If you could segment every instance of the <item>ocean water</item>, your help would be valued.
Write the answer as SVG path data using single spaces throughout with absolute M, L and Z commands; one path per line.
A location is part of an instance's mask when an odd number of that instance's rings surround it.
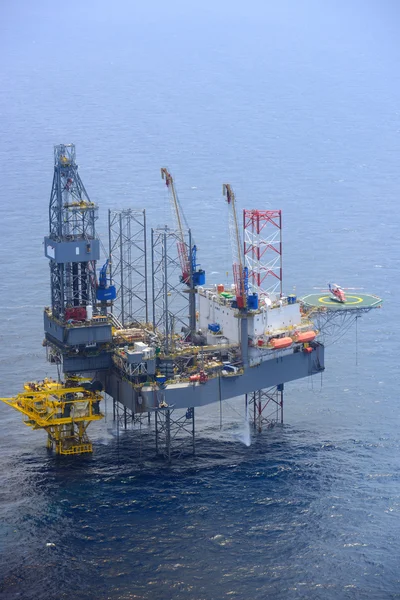
M 154 438 L 147 427 L 118 431 L 110 415 L 90 430 L 96 451 L 89 457 L 60 459 L 46 453 L 44 434 L 26 429 L 17 413 L 0 404 L 0 597 L 6 600 L 111 599 L 191 600 L 248 599 L 400 599 L 400 444 L 398 344 L 399 245 L 400 135 L 399 4 L 395 1 L 297 0 L 172 2 L 86 1 L 56 5 L 45 0 L 0 2 L 0 174 L 0 275 L 0 397 L 17 393 L 25 380 L 54 374 L 43 349 L 42 307 L 49 304 L 49 274 L 41 240 L 46 235 L 54 143 L 75 142 L 82 178 L 91 198 L 100 204 L 99 231 L 105 241 L 107 208 L 146 207 L 150 227 L 171 221 L 168 202 L 158 169 L 166 165 L 172 173 L 210 283 L 225 281 L 231 261 L 222 183 L 232 183 L 240 208 L 282 208 L 284 221 L 284 281 L 286 291 L 303 294 L 332 280 L 344 286 L 359 286 L 384 298 L 384 307 L 361 318 L 357 328 L 327 341 L 324 375 L 285 386 L 285 426 L 247 436 L 242 398 L 225 404 L 221 430 L 219 406 L 198 411 L 196 457 L 185 456 L 169 465 L 154 456 Z

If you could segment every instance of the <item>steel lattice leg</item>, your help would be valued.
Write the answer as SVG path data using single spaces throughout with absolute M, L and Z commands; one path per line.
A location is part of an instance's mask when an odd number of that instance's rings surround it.
M 252 414 L 252 423 L 254 428 L 261 432 L 264 427 L 271 427 L 277 424 L 283 424 L 283 395 L 284 387 L 282 383 L 272 388 L 262 390 L 258 390 L 250 394 L 246 394 L 245 398 L 246 414 Z
M 163 455 L 170 463 L 173 458 L 178 457 L 185 453 L 191 448 L 192 454 L 195 455 L 195 423 L 194 408 L 187 409 L 184 413 L 166 407 L 155 410 L 155 416 L 156 454 Z M 191 443 L 188 443 L 189 438 Z

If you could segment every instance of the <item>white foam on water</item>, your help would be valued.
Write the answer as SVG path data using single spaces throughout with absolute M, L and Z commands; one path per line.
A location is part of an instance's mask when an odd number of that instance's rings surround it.
M 248 408 L 247 406 L 246 411 L 245 419 L 244 421 L 242 435 L 242 439 L 241 441 L 248 447 L 250 447 L 251 443 L 250 425 L 249 423 L 248 412 Z

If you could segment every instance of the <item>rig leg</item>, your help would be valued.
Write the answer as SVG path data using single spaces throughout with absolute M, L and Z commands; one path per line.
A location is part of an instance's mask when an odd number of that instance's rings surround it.
M 166 456 L 169 463 L 171 460 L 171 412 L 169 408 L 166 412 L 166 420 L 165 424 L 166 430 Z
M 113 399 L 113 418 L 114 422 L 117 422 L 118 428 L 124 428 L 126 431 L 128 428 L 128 424 L 131 428 L 135 423 L 141 423 L 142 415 L 141 413 L 136 413 L 117 400 Z
M 283 424 L 283 394 L 284 388 L 283 383 L 273 387 L 273 388 L 258 390 L 248 395 L 246 394 L 245 398 L 246 414 L 252 412 L 252 419 L 254 428 L 261 432 L 264 426 L 271 427 L 277 424 Z M 253 410 L 249 412 L 249 410 L 253 404 Z
M 280 402 L 280 424 L 283 425 L 283 410 L 284 390 L 284 384 L 279 384 L 278 387 L 278 393 L 280 394 L 279 398 Z
M 189 408 L 184 413 L 165 407 L 155 410 L 155 425 L 156 447 L 156 454 L 162 454 L 170 463 L 173 458 L 178 457 L 185 453 L 189 452 L 195 455 L 195 414 L 193 408 Z M 190 440 L 190 445 L 188 448 L 188 436 Z
M 159 441 L 158 422 L 159 418 L 158 411 L 156 411 L 155 416 L 155 435 L 156 451 L 156 455 L 160 454 L 159 453 Z
M 193 456 L 195 456 L 195 410 L 196 409 L 192 408 L 192 440 Z

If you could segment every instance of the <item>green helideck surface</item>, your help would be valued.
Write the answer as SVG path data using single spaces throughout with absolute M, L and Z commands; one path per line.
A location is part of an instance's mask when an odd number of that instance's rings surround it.
M 311 294 L 301 298 L 301 303 L 307 307 L 314 308 L 326 308 L 330 310 L 353 310 L 377 308 L 380 307 L 383 301 L 379 297 L 369 294 L 346 294 L 346 303 L 341 303 L 329 293 L 323 292 L 324 293 Z

